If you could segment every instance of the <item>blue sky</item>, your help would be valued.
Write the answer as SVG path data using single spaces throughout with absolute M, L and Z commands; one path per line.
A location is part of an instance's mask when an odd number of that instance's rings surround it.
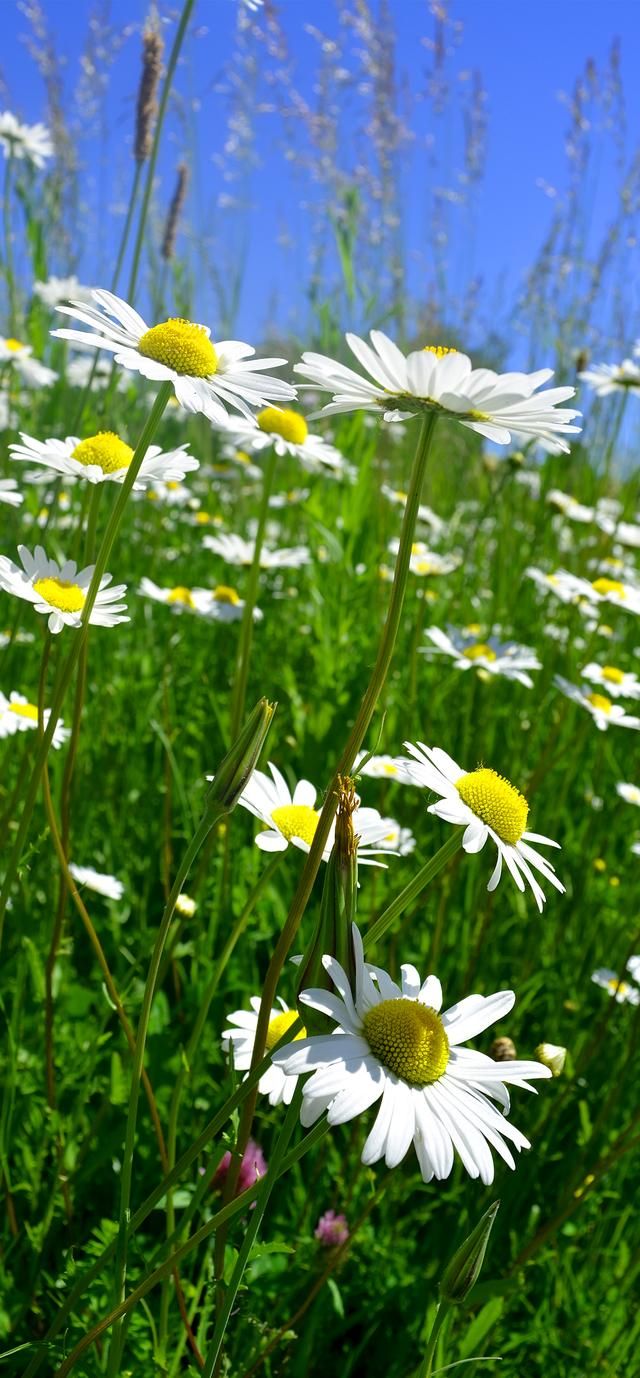
M 454 62 L 458 69 L 477 69 L 487 90 L 487 168 L 474 214 L 473 245 L 466 235 L 455 253 L 466 252 L 465 272 L 472 264 L 494 291 L 504 281 L 507 295 L 515 291 L 544 236 L 554 206 L 537 182 L 563 186 L 566 178 L 563 142 L 569 115 L 558 94 L 569 90 L 588 58 L 603 66 L 613 38 L 619 37 L 631 148 L 640 129 L 640 85 L 636 79 L 640 36 L 640 3 L 632 0 L 472 0 L 456 0 L 449 13 L 463 25 L 462 41 Z M 259 166 L 250 185 L 251 214 L 239 233 L 247 236 L 247 255 L 237 329 L 248 338 L 258 337 L 271 313 L 284 325 L 296 319 L 291 304 L 297 282 L 306 281 L 309 219 L 277 138 L 275 116 L 265 116 L 258 123 Z M 84 245 L 78 271 L 88 280 L 106 272 L 121 226 L 118 214 L 130 177 L 130 142 L 139 69 L 139 31 L 149 7 L 144 0 L 109 0 L 108 13 L 114 31 L 127 34 L 111 71 L 107 100 L 108 126 L 82 130 L 83 191 L 94 206 L 107 204 L 113 213 Z M 197 146 L 197 169 L 191 183 L 189 213 L 193 222 L 212 217 L 211 234 L 224 234 L 224 218 L 217 222 L 210 212 L 221 186 L 213 158 L 224 141 L 225 103 L 219 90 L 232 50 L 238 0 L 197 0 L 194 23 L 179 76 Z M 14 0 L 2 0 L 3 40 L 0 67 L 4 81 L 3 101 L 29 122 L 42 118 L 46 110 L 42 79 L 23 39 L 29 26 Z M 412 111 L 419 150 L 403 156 L 401 172 L 405 246 L 412 266 L 411 288 L 418 296 L 421 290 L 427 228 L 420 139 L 429 131 L 428 111 L 423 104 Z M 311 98 L 316 47 L 304 28 L 312 23 L 330 35 L 337 32 L 336 0 L 274 0 L 283 23 L 299 89 Z M 70 104 L 93 7 L 89 0 L 41 0 L 58 51 L 64 55 L 66 94 Z M 397 35 L 398 71 L 419 89 L 429 56 L 420 39 L 433 31 L 427 0 L 388 0 Z M 158 203 L 165 207 L 171 195 L 175 164 L 191 140 L 173 112 L 159 165 Z M 593 189 L 593 225 L 604 227 L 613 211 L 614 170 L 604 141 Z M 452 166 L 456 163 L 458 134 L 454 114 L 441 133 L 452 140 Z M 277 243 L 284 224 L 292 242 L 285 248 Z

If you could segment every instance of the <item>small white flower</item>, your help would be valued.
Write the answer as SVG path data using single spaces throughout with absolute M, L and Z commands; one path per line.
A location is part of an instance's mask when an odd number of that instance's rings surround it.
M 546 1066 L 550 1069 L 552 1076 L 557 1077 L 561 1075 L 566 1061 L 567 1049 L 561 1045 L 555 1045 L 551 1043 L 541 1043 L 535 1050 L 537 1058 Z
M 229 418 L 223 429 L 237 451 L 256 455 L 273 447 L 280 457 L 289 456 L 295 458 L 310 472 L 317 472 L 323 469 L 338 475 L 349 472 L 341 452 L 317 435 L 310 434 L 304 417 L 289 408 L 269 407 L 260 411 L 255 418 L 239 422 L 234 418 Z
M 361 765 L 368 753 L 361 751 L 357 754 L 353 769 L 353 774 L 373 778 L 388 778 L 403 783 L 413 783 L 412 777 L 397 758 L 387 755 L 373 755 L 365 765 Z
M 111 432 L 101 432 L 81 440 L 71 435 L 64 440 L 48 439 L 43 443 L 21 432 L 21 442 L 9 446 L 10 457 L 16 461 L 27 462 L 69 477 L 84 479 L 93 484 L 105 482 L 123 483 L 134 454 L 133 448 Z M 158 482 L 176 481 L 181 482 L 186 473 L 195 471 L 199 466 L 198 460 L 186 453 L 187 446 L 183 445 L 169 452 L 163 452 L 158 446 L 150 445 L 133 486 L 139 492 Z
M 629 1003 L 635 1005 L 640 1004 L 640 990 L 626 982 L 614 970 L 607 968 L 599 968 L 593 973 L 591 978 L 594 983 L 603 988 L 619 1003 Z
M 424 1182 L 449 1178 L 457 1152 L 468 1174 L 490 1185 L 495 1174 L 491 1148 L 513 1169 L 516 1164 L 506 1140 L 518 1149 L 531 1147 L 527 1139 L 494 1104 L 509 1110 L 508 1083 L 531 1090 L 530 1079 L 551 1077 L 550 1069 L 535 1061 L 496 1062 L 484 1054 L 461 1046 L 509 1013 L 516 999 L 513 991 L 501 991 L 491 996 L 471 995 L 442 1012 L 442 989 L 438 977 L 431 975 L 423 982 L 412 964 L 402 965 L 402 985 L 396 984 L 384 969 L 365 964 L 360 936 L 354 924 L 355 990 L 335 957 L 324 955 L 323 964 L 338 994 L 317 988 L 302 992 L 300 1002 L 328 1016 L 337 1026 L 328 1034 L 295 1040 L 273 1055 L 273 1065 L 293 1078 L 312 1072 L 304 1085 L 300 1122 L 308 1128 L 326 1112 L 330 1126 L 350 1122 L 380 1100 L 377 1116 L 363 1147 L 361 1160 L 367 1167 L 384 1158 L 388 1168 L 399 1166 L 413 1142 Z
M 636 699 L 640 699 L 640 681 L 634 673 L 623 671 L 614 666 L 607 665 L 603 666 L 590 662 L 582 671 L 582 677 L 606 689 L 607 693 L 615 698 L 624 697 Z
M 39 169 L 43 168 L 46 160 L 54 155 L 55 150 L 49 130 L 44 124 L 40 123 L 31 126 L 21 123 L 9 110 L 0 114 L 0 144 L 6 157 L 29 162 Z
M 633 784 L 620 782 L 616 785 L 616 789 L 619 796 L 627 802 L 640 807 L 640 787 Z
M 591 386 L 597 395 L 603 397 L 615 391 L 626 390 L 637 391 L 640 387 L 640 368 L 631 358 L 626 358 L 619 364 L 597 364 L 578 373 L 579 379 Z
M 8 699 L 0 691 L 0 738 L 11 736 L 23 732 L 37 729 L 38 723 L 38 705 L 30 702 L 24 696 L 13 690 Z M 58 749 L 66 742 L 70 735 L 70 731 L 59 721 L 56 725 L 52 741 L 53 748 Z M 45 708 L 43 716 L 45 729 L 48 723 L 51 711 Z
M 384 835 L 378 840 L 378 846 L 383 850 L 388 850 L 402 857 L 409 855 L 415 850 L 416 842 L 414 835 L 409 828 L 404 827 L 398 822 L 392 818 L 382 818 L 381 823 L 385 830 Z
M 232 1026 L 223 1031 L 222 1046 L 225 1052 L 232 1050 L 234 1067 L 239 1071 L 246 1071 L 250 1068 L 261 1001 L 260 996 L 250 997 L 251 1011 L 239 1010 L 228 1016 L 228 1023 Z M 281 1069 L 272 1063 L 258 1083 L 259 1092 L 268 1096 L 270 1105 L 289 1104 L 295 1091 L 298 1078 L 287 1076 Z M 297 1011 L 289 1009 L 284 1001 L 278 997 L 280 1008 L 272 1008 L 267 1034 L 266 1050 L 270 1051 L 298 1019 Z M 294 1038 L 294 1043 L 307 1035 L 303 1028 Z
M 420 504 L 417 513 L 417 523 L 428 525 L 434 535 L 441 535 L 445 529 L 445 522 L 425 504 Z M 407 499 L 407 493 L 401 490 L 395 490 L 386 484 L 382 484 L 380 491 L 392 504 L 401 506 L 404 510 Z M 392 434 L 394 435 L 399 428 L 395 428 Z
M 143 596 L 164 604 L 170 607 L 174 613 L 189 612 L 211 620 L 226 621 L 235 621 L 242 617 L 244 602 L 233 588 L 220 586 L 213 590 L 198 587 L 190 588 L 185 586 L 167 587 L 160 587 L 147 577 L 143 577 L 138 590 Z M 257 607 L 254 611 L 254 619 L 258 621 L 262 619 L 262 612 Z
M 640 730 L 640 718 L 627 715 L 623 706 L 612 702 L 608 696 L 595 692 L 590 692 L 586 686 L 577 687 L 560 675 L 554 675 L 554 682 L 566 697 L 587 710 L 593 718 L 597 728 L 602 731 L 607 730 L 611 726 L 620 726 Z
M 15 368 L 25 386 L 34 388 L 53 384 L 57 378 L 57 374 L 38 360 L 32 357 L 32 348 L 11 337 L 0 337 L 0 366 L 11 365 Z
M 22 570 L 5 556 L 0 556 L 0 586 L 13 595 L 33 604 L 36 611 L 48 616 L 49 630 L 55 635 L 65 626 L 80 627 L 87 593 L 94 571 L 94 565 L 78 570 L 75 561 L 68 561 L 61 565 L 47 557 L 43 547 L 37 545 L 33 555 L 22 545 L 17 548 L 23 566 Z M 109 587 L 113 576 L 106 572 L 102 577 L 97 595 L 89 620 L 91 624 L 109 627 L 130 620 L 126 612 L 126 603 L 119 601 L 126 592 L 126 584 Z
M 216 536 L 204 535 L 202 546 L 220 556 L 229 564 L 247 567 L 252 565 L 256 542 L 244 540 L 240 537 L 230 534 L 221 534 Z M 260 567 L 267 569 L 290 568 L 299 568 L 310 563 L 309 547 L 301 546 L 271 550 L 263 546 L 260 553 Z
M 307 780 L 300 780 L 291 791 L 284 777 L 275 765 L 269 763 L 270 777 L 259 769 L 254 771 L 238 802 L 264 824 L 264 830 L 258 833 L 254 841 L 261 850 L 272 852 L 285 851 L 289 843 L 308 853 L 314 837 L 320 813 L 316 808 L 317 789 Z M 390 851 L 390 845 L 383 846 L 385 834 L 389 833 L 388 820 L 383 820 L 376 809 L 357 806 L 352 816 L 353 829 L 358 841 L 358 860 L 360 864 L 379 864 L 372 860 L 377 851 Z M 335 832 L 334 819 L 321 858 L 328 862 L 333 847 Z
M 454 662 L 455 668 L 464 671 L 472 669 L 483 671 L 489 676 L 501 676 L 518 682 L 529 688 L 533 688 L 533 683 L 527 671 L 540 669 L 541 665 L 534 651 L 516 643 L 502 643 L 492 636 L 485 643 L 467 631 L 450 628 L 448 634 L 433 625 L 425 630 L 425 636 L 432 643 L 432 647 L 420 648 L 422 654 L 429 656 L 439 653 L 449 656 Z
M 632 955 L 627 962 L 627 969 L 635 982 L 640 982 L 640 955 Z
M 46 305 L 52 308 L 56 307 L 61 303 L 73 301 L 90 302 L 92 289 L 81 285 L 75 275 L 62 278 L 52 275 L 46 281 L 36 281 L 33 286 L 33 294 Z
M 518 889 L 524 892 L 526 879 L 541 912 L 546 896 L 533 873 L 532 867 L 560 892 L 564 894 L 564 887 L 558 879 L 552 865 L 531 846 L 530 842 L 558 848 L 558 843 L 543 835 L 526 831 L 529 805 L 523 795 L 504 778 L 489 768 L 482 767 L 467 773 L 441 749 L 404 742 L 414 760 L 401 759 L 416 784 L 442 796 L 439 801 L 429 806 L 428 811 L 447 822 L 464 827 L 462 846 L 467 853 L 480 852 L 489 838 L 495 845 L 499 857 L 486 889 L 493 891 L 499 883 L 504 862 Z
M 196 912 L 197 904 L 195 900 L 185 893 L 181 892 L 178 896 L 175 907 L 177 913 L 186 918 L 192 918 Z
M 595 510 L 580 503 L 570 495 L 556 489 L 552 489 L 547 492 L 546 501 L 557 508 L 567 519 L 583 524 L 589 524 L 595 520 Z
M 0 479 L 0 503 L 15 507 L 20 506 L 24 500 L 24 496 L 19 490 L 15 479 Z
M 228 405 L 252 421 L 254 409 L 270 401 L 284 401 L 295 397 L 295 388 L 262 372 L 287 363 L 284 359 L 253 360 L 254 348 L 240 341 L 223 341 L 212 344 L 208 327 L 174 318 L 150 327 L 132 307 L 110 292 L 98 289 L 91 292 L 94 305 L 88 306 L 81 302 L 57 308 L 90 328 L 90 332 L 62 329 L 51 333 L 86 347 L 93 346 L 111 351 L 117 364 L 156 382 L 171 382 L 178 400 L 187 411 L 204 413 L 214 423 L 226 422 Z
M 107 873 L 100 873 L 93 868 L 80 866 L 69 862 L 69 870 L 77 883 L 107 898 L 120 901 L 124 893 L 124 884 Z

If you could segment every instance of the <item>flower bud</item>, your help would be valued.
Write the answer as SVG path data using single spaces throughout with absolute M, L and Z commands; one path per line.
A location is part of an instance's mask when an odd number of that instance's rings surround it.
M 549 1043 L 542 1043 L 535 1049 L 535 1055 L 540 1062 L 551 1070 L 553 1078 L 560 1076 L 564 1068 L 567 1054 L 567 1049 L 562 1046 Z
M 517 1056 L 517 1051 L 514 1042 L 508 1037 L 499 1037 L 493 1041 L 489 1050 L 489 1055 L 494 1061 L 501 1062 L 505 1061 L 516 1060 Z
M 217 813 L 230 812 L 236 805 L 252 774 L 268 734 L 277 704 L 271 704 L 262 697 L 251 714 L 235 742 L 225 756 L 215 775 L 209 778 L 211 782 L 205 801 L 207 811 Z
M 446 1268 L 440 1286 L 442 1300 L 452 1305 L 462 1304 L 478 1279 L 483 1263 L 490 1234 L 500 1204 L 497 1200 L 491 1206 L 465 1241 L 456 1252 Z

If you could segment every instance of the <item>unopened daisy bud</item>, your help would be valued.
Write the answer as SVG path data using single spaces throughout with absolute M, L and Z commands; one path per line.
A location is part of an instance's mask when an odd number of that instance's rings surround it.
M 542 1064 L 550 1069 L 554 1077 L 560 1076 L 564 1068 L 567 1054 L 567 1049 L 562 1046 L 549 1043 L 542 1043 L 535 1049 L 535 1056 Z
M 489 1208 L 470 1235 L 456 1252 L 446 1268 L 440 1286 L 441 1299 L 451 1305 L 458 1305 L 463 1303 L 479 1277 L 492 1227 L 500 1202 L 496 1201 Z
M 237 739 L 223 760 L 216 774 L 212 777 L 205 803 L 208 810 L 215 813 L 229 812 L 234 808 L 250 779 L 269 731 L 276 707 L 263 697 L 251 713 Z
M 163 48 L 163 43 L 160 33 L 153 28 L 147 28 L 143 34 L 143 44 L 142 71 L 137 100 L 134 148 L 134 157 L 139 164 L 147 160 L 151 151 L 153 126 L 157 112 L 157 89 L 160 78 Z
M 175 249 L 175 243 L 180 216 L 185 200 L 188 181 L 188 169 L 185 163 L 181 162 L 177 169 L 177 179 L 174 192 L 167 215 L 161 248 L 161 256 L 167 262 L 173 257 Z
M 522 468 L 526 462 L 524 453 L 519 450 L 517 451 L 513 451 L 507 456 L 507 461 L 512 468 L 517 470 Z
M 178 896 L 175 908 L 177 913 L 184 917 L 189 918 L 193 917 L 197 908 L 196 901 L 184 892 L 181 892 Z
M 309 948 L 300 965 L 298 991 L 318 986 L 329 988 L 330 984 L 322 963 L 322 955 L 331 955 L 337 958 L 351 981 L 356 981 L 351 933 L 356 912 L 357 890 L 357 840 L 352 819 L 359 802 L 352 779 L 346 777 L 339 782 L 339 797 L 336 817 L 334 844 L 327 865 L 318 922 Z
M 489 1050 L 489 1056 L 497 1062 L 517 1060 L 517 1051 L 514 1042 L 508 1037 L 499 1037 L 493 1041 Z

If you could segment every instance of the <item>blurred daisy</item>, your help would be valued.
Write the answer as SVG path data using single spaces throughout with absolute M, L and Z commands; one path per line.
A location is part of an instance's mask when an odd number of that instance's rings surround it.
M 627 969 L 635 982 L 640 981 L 640 955 L 632 955 L 627 963 Z
M 563 516 L 570 520 L 583 524 L 588 524 L 594 521 L 595 513 L 594 509 L 583 505 L 570 495 L 556 489 L 552 489 L 547 492 L 546 501 L 560 511 Z
M 44 124 L 40 123 L 31 126 L 20 122 L 11 112 L 7 111 L 0 114 L 0 145 L 6 157 L 29 162 L 35 167 L 40 169 L 44 167 L 46 160 L 54 155 L 55 150 L 50 132 Z
M 175 908 L 177 913 L 186 918 L 192 918 L 195 914 L 197 907 L 197 902 L 186 893 L 181 892 L 177 898 Z
M 628 358 L 623 360 L 621 364 L 598 364 L 578 373 L 578 378 L 589 385 L 597 395 L 603 397 L 615 391 L 640 389 L 640 368 L 632 359 Z
M 572 575 L 568 575 L 566 571 L 560 570 L 554 573 L 547 573 L 536 567 L 530 566 L 525 569 L 526 576 L 532 579 L 541 591 L 545 593 L 551 593 L 563 603 L 576 602 L 576 593 Z
M 635 1005 L 640 1004 L 640 990 L 631 985 L 623 979 L 612 969 L 604 968 L 598 968 L 592 975 L 591 980 L 596 984 L 604 989 L 619 1003 L 629 1003 Z
M 12 479 L 0 479 L 0 503 L 15 507 L 20 506 L 24 499 L 24 495 L 19 491 L 16 480 Z
M 88 304 L 91 300 L 92 289 L 81 285 L 76 276 L 71 276 L 62 278 L 52 275 L 45 281 L 36 281 L 33 286 L 33 294 L 46 305 L 52 309 L 62 303 L 74 300 Z
M 333 401 L 323 408 L 323 415 L 364 409 L 380 413 L 388 423 L 403 420 L 412 415 L 433 412 L 442 417 L 457 421 L 498 444 L 510 444 L 512 432 L 556 442 L 561 450 L 569 452 L 565 437 L 579 433 L 580 427 L 570 424 L 579 413 L 558 406 L 575 395 L 574 387 L 557 388 L 536 395 L 536 390 L 552 377 L 552 370 L 499 375 L 488 369 L 473 369 L 469 356 L 441 346 L 428 346 L 405 357 L 397 346 L 381 331 L 370 331 L 371 346 L 354 334 L 345 335 L 349 348 L 374 382 L 326 356 L 307 352 L 293 370 L 314 385 L 333 394 Z
M 294 457 L 308 470 L 315 471 L 321 468 L 337 471 L 345 470 L 345 461 L 339 450 L 318 436 L 310 434 L 305 417 L 290 409 L 269 407 L 260 411 L 254 419 L 239 423 L 230 417 L 225 430 L 231 436 L 232 444 L 243 453 L 258 454 L 273 447 L 277 455 Z
M 381 824 L 385 829 L 384 835 L 378 840 L 378 846 L 383 850 L 388 850 L 400 856 L 410 855 L 415 849 L 416 843 L 414 835 L 409 828 L 403 827 L 395 820 L 391 818 L 381 818 Z
M 619 796 L 627 802 L 640 807 L 640 787 L 633 784 L 621 782 L 616 785 L 616 790 Z
M 13 595 L 33 604 L 36 611 L 48 616 L 49 630 L 55 635 L 65 626 L 80 627 L 87 593 L 95 567 L 90 566 L 78 571 L 75 561 L 68 561 L 60 565 L 54 560 L 47 557 L 43 547 L 37 545 L 33 554 L 22 544 L 18 549 L 23 568 L 19 567 L 5 556 L 0 556 L 0 586 Z M 111 627 L 130 620 L 126 612 L 126 603 L 121 600 L 126 591 L 126 584 L 109 587 L 113 576 L 106 572 L 102 577 L 96 599 L 89 618 L 90 624 Z
M 92 484 L 106 482 L 123 483 L 135 451 L 113 432 L 100 432 L 82 440 L 71 435 L 64 440 L 48 439 L 43 443 L 21 432 L 21 442 L 8 446 L 12 460 L 27 462 L 69 477 L 85 479 Z M 158 445 L 148 447 L 133 488 L 140 491 L 157 482 L 182 481 L 186 473 L 199 469 L 199 461 L 187 453 L 186 444 L 164 454 Z
M 106 873 L 101 873 L 90 867 L 79 866 L 74 863 L 69 863 L 69 870 L 77 884 L 85 887 L 107 898 L 120 901 L 124 893 L 124 885 L 113 876 Z
M 640 681 L 634 673 L 622 671 L 616 667 L 608 665 L 602 666 L 591 662 L 581 671 L 582 677 L 606 689 L 607 693 L 615 698 L 624 697 L 636 699 L 640 698 Z
M 264 831 L 258 833 L 254 841 L 261 850 L 272 852 L 284 851 L 290 844 L 308 853 L 314 837 L 320 813 L 316 808 L 317 790 L 309 780 L 300 780 L 291 791 L 284 777 L 274 764 L 268 762 L 271 778 L 259 769 L 254 771 L 238 802 L 264 824 Z M 378 851 L 390 851 L 390 845 L 382 846 L 385 835 L 389 833 L 389 820 L 383 820 L 377 810 L 358 806 L 352 816 L 353 829 L 358 840 L 358 861 L 362 864 L 378 864 L 371 859 Z M 328 861 L 333 847 L 335 831 L 335 820 L 331 827 L 322 855 L 323 861 Z
M 560 675 L 554 675 L 554 682 L 565 696 L 587 710 L 593 718 L 596 726 L 599 730 L 606 730 L 611 726 L 619 726 L 639 730 L 640 726 L 640 718 L 627 715 L 623 706 L 612 702 L 608 696 L 597 692 L 589 692 L 586 686 L 577 687 Z
M 256 1030 L 261 1002 L 260 996 L 254 996 L 250 998 L 251 1011 L 239 1010 L 228 1016 L 229 1027 L 223 1031 L 222 1040 L 223 1051 L 228 1052 L 232 1050 L 234 1068 L 239 1071 L 248 1071 L 251 1065 Z M 259 1092 L 268 1096 L 270 1105 L 290 1104 L 296 1088 L 297 1078 L 288 1076 L 280 1068 L 272 1064 L 262 1076 L 258 1085 Z M 279 1008 L 272 1008 L 267 1034 L 266 1050 L 270 1051 L 298 1019 L 297 1010 L 290 1010 L 284 1001 L 278 997 Z M 294 1043 L 306 1037 L 306 1031 L 303 1026 L 299 1033 L 294 1036 Z
M 28 387 L 35 387 L 52 385 L 57 379 L 57 374 L 38 360 L 32 357 L 32 348 L 11 337 L 0 337 L 0 366 L 12 365 L 20 376 L 23 383 Z
M 88 386 L 91 381 L 91 391 L 100 391 L 108 387 L 114 374 L 113 362 L 107 358 L 97 357 L 91 352 L 82 354 L 67 361 L 64 371 L 65 380 L 73 387 L 84 388 Z M 122 375 L 116 373 L 114 380 L 115 387 L 117 392 L 127 392 L 129 385 L 129 381 L 126 374 Z
M 422 523 L 429 526 L 434 534 L 441 534 L 445 528 L 445 523 L 426 504 L 422 504 L 418 507 L 417 518 L 418 524 Z M 382 484 L 380 492 L 393 504 L 405 508 L 407 499 L 406 491 L 392 489 L 388 484 Z
M 212 590 L 196 587 L 177 586 L 172 588 L 158 586 L 150 579 L 143 577 L 138 590 L 145 597 L 169 606 L 174 613 L 190 612 L 209 619 L 223 621 L 235 621 L 242 617 L 244 602 L 233 588 L 221 585 Z M 254 608 L 254 620 L 258 621 L 262 620 L 263 615 L 259 608 Z
M 254 557 L 255 543 L 231 534 L 222 534 L 215 536 L 205 534 L 202 546 L 220 556 L 229 564 L 247 567 L 251 565 Z M 309 547 L 301 546 L 271 550 L 263 546 L 260 555 L 260 567 L 268 569 L 289 568 L 299 568 L 310 563 Z
M 461 565 L 461 557 L 455 554 L 441 555 L 431 550 L 422 542 L 413 542 L 409 564 L 410 572 L 419 577 L 441 576 L 451 573 Z M 399 542 L 393 540 L 388 548 L 396 555 Z
M 368 753 L 361 751 L 357 754 L 353 769 L 353 774 L 373 778 L 388 778 L 404 783 L 412 783 L 412 779 L 397 758 L 386 755 L 373 755 L 364 765 L 360 763 L 365 761 Z
M 567 579 L 573 581 L 575 597 L 597 604 L 604 602 L 609 602 L 634 614 L 640 615 L 640 589 L 632 584 L 606 577 L 600 577 L 592 582 L 568 575 Z
M 28 701 L 26 697 L 12 690 L 8 700 L 0 690 L 0 738 L 11 736 L 26 731 L 38 729 L 38 706 Z M 66 742 L 70 735 L 70 731 L 59 721 L 56 725 L 52 741 L 53 748 L 58 749 Z M 45 709 L 43 715 L 45 728 L 49 720 L 51 710 Z
M 301 992 L 300 1002 L 335 1021 L 332 1033 L 296 1040 L 274 1053 L 274 1065 L 293 1077 L 312 1072 L 304 1085 L 300 1120 L 307 1128 L 326 1112 L 329 1125 L 346 1123 L 381 1101 L 376 1119 L 363 1147 L 361 1161 L 368 1167 L 383 1158 L 390 1169 L 400 1164 L 413 1142 L 424 1182 L 449 1178 L 457 1152 L 468 1174 L 490 1185 L 495 1174 L 491 1148 L 513 1169 L 516 1165 L 507 1141 L 518 1149 L 530 1147 L 528 1140 L 492 1103 L 509 1110 L 508 1083 L 531 1090 L 528 1080 L 551 1077 L 550 1069 L 535 1061 L 496 1062 L 484 1054 L 460 1046 L 509 1014 L 516 998 L 511 990 L 489 996 L 471 995 L 442 1012 L 442 988 L 436 975 L 422 981 L 414 966 L 403 964 L 401 986 L 392 980 L 385 970 L 365 964 L 360 936 L 354 924 L 355 990 L 335 957 L 324 955 L 323 964 L 338 994 L 315 988 Z
M 193 505 L 193 495 L 190 489 L 175 479 L 168 479 L 164 481 L 156 481 L 152 487 L 147 487 L 146 496 L 149 501 L 163 503 L 171 507 L 176 507 L 180 508 Z
M 558 879 L 552 865 L 531 846 L 530 842 L 558 848 L 558 843 L 543 835 L 526 831 L 529 806 L 523 795 L 503 777 L 491 769 L 482 767 L 466 773 L 442 749 L 404 743 L 414 760 L 401 759 L 416 785 L 433 791 L 442 797 L 427 810 L 447 822 L 464 827 L 462 847 L 468 853 L 480 852 L 489 838 L 495 845 L 499 857 L 486 889 L 493 891 L 499 883 L 504 862 L 518 889 L 523 892 L 527 881 L 541 912 L 546 898 L 533 872 L 532 867 L 560 892 L 564 894 L 564 887 Z
M 228 405 L 252 420 L 253 410 L 271 400 L 280 401 L 295 397 L 295 389 L 281 380 L 272 378 L 261 371 L 287 363 L 284 359 L 251 360 L 255 352 L 251 346 L 235 340 L 212 343 L 208 327 L 180 319 L 170 319 L 150 328 L 132 307 L 109 291 L 92 290 L 93 306 L 87 306 L 81 302 L 57 309 L 90 327 L 90 332 L 62 329 L 51 333 L 86 347 L 90 345 L 111 350 L 118 365 L 158 382 L 171 382 L 179 402 L 188 412 L 202 412 L 215 422 L 226 421 Z
M 420 649 L 422 655 L 432 656 L 438 653 L 444 654 L 453 660 L 455 668 L 465 671 L 473 668 L 490 676 L 502 676 L 519 682 L 529 688 L 533 687 L 533 682 L 526 672 L 531 669 L 536 670 L 541 668 L 538 658 L 530 648 L 514 643 L 502 643 L 491 636 L 486 642 L 476 640 L 473 635 L 464 630 L 449 628 L 448 634 L 433 625 L 425 630 L 425 636 L 433 645 Z

